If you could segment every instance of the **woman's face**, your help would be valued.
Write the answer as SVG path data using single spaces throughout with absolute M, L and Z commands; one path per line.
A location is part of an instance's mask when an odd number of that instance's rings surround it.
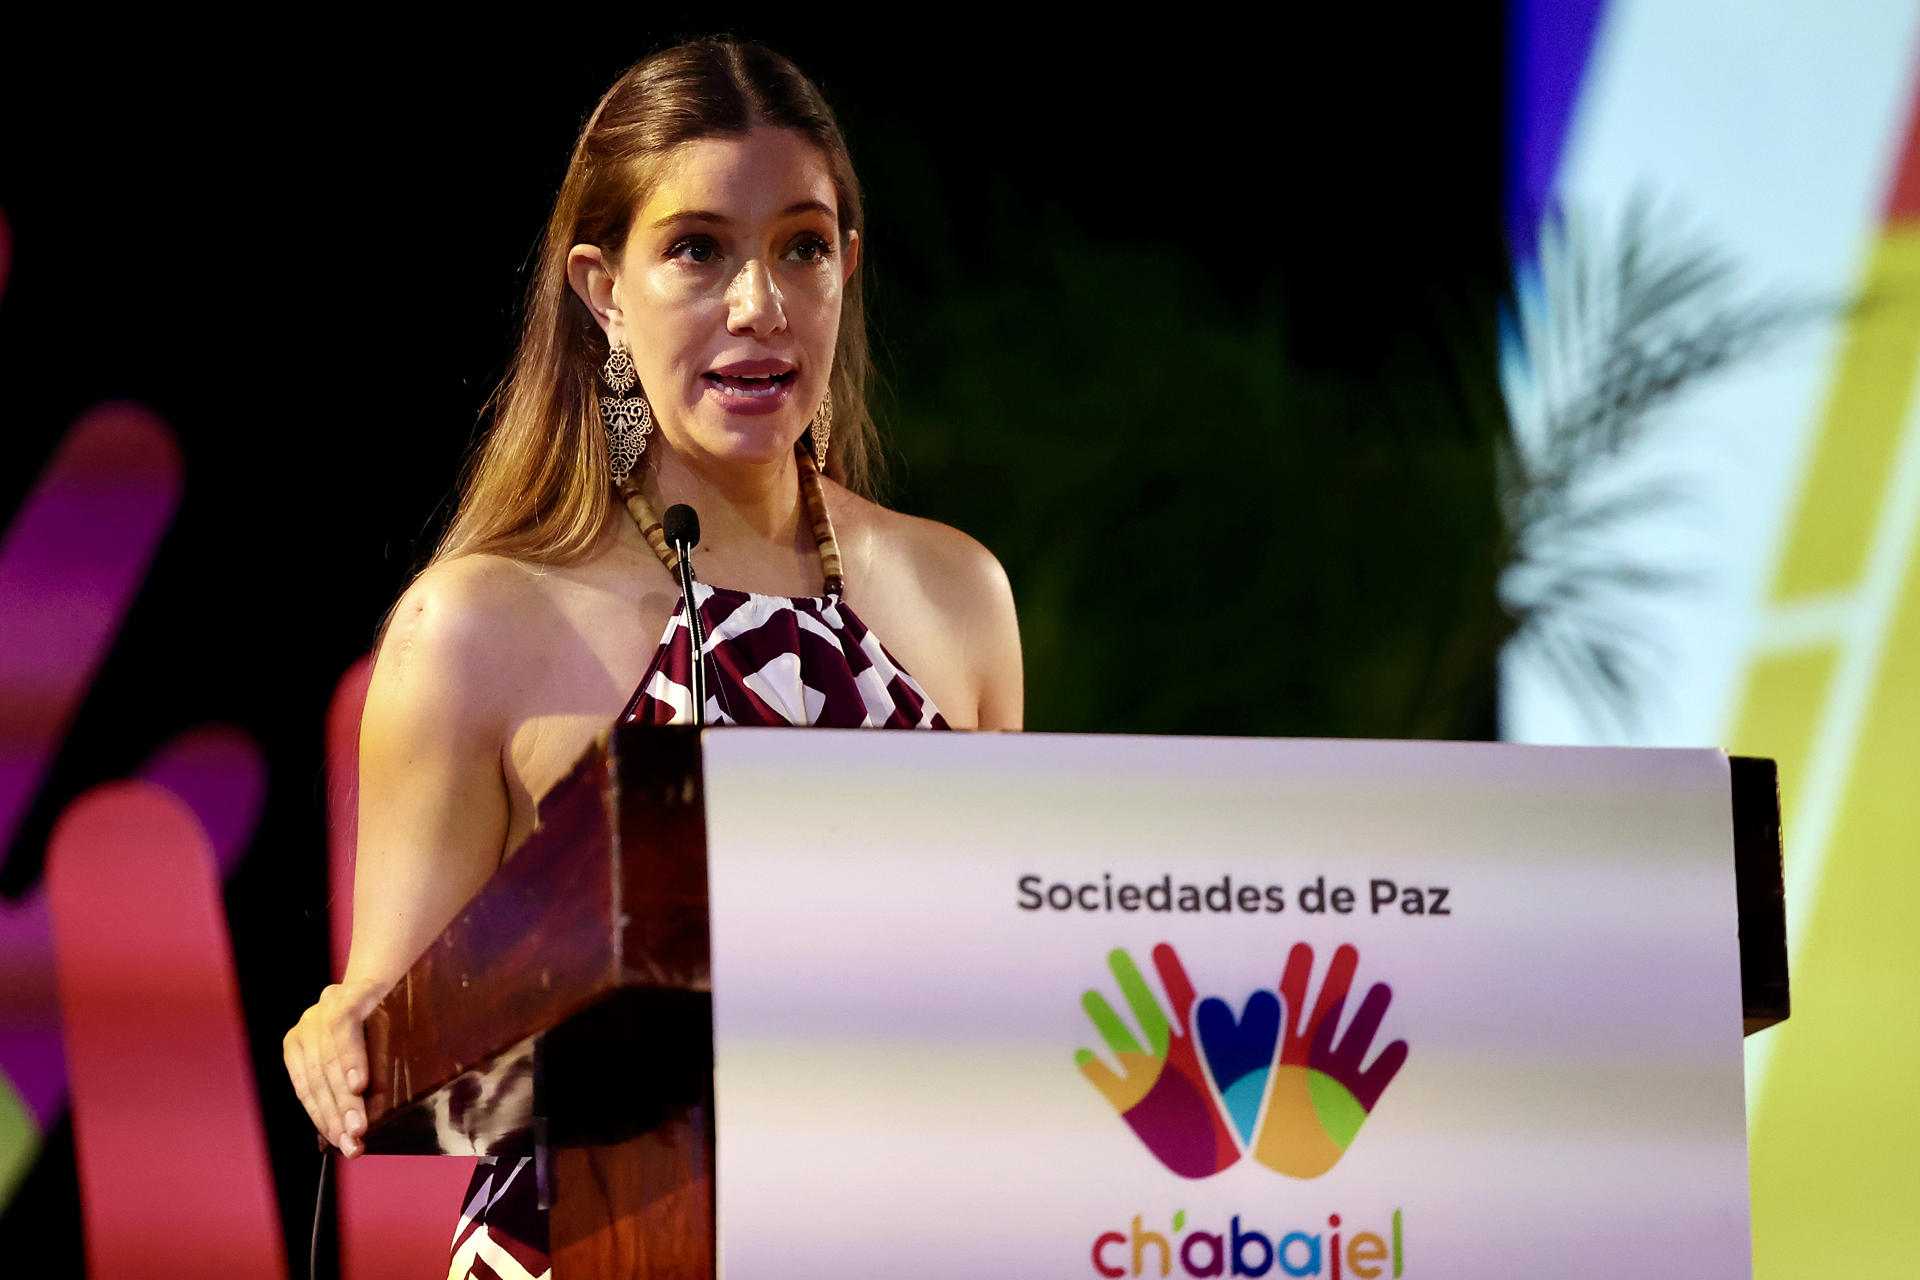
M 846 284 L 857 261 L 857 233 L 840 244 L 835 194 L 827 161 L 817 148 L 793 131 L 762 126 L 742 137 L 716 137 L 683 144 L 671 157 L 655 189 L 635 217 L 613 279 L 607 318 L 609 338 L 626 343 L 661 433 L 681 456 L 695 463 L 769 463 L 789 454 L 827 391 Z

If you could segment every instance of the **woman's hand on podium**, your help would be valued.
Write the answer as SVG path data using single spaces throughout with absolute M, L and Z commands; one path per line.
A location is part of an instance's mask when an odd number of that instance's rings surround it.
M 362 1153 L 368 1118 L 363 1096 L 370 1080 L 363 1024 L 393 983 L 362 980 L 329 985 L 283 1039 L 284 1060 L 295 1091 L 322 1137 L 333 1144 L 349 1159 Z

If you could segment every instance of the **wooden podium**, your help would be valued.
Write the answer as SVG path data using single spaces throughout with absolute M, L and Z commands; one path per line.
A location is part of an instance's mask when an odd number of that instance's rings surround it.
M 589 752 L 541 802 L 538 827 L 391 991 L 366 1024 L 371 1068 L 369 1153 L 535 1156 L 542 1198 L 551 1208 L 551 1251 L 555 1278 L 594 1276 L 697 1277 L 714 1273 L 711 990 L 704 816 L 698 733 L 692 729 L 623 728 Z
M 590 1276 L 711 1277 L 716 1271 L 712 999 L 706 821 L 700 733 L 691 729 L 621 727 L 588 753 L 540 804 L 538 827 L 397 984 L 368 1022 L 373 1120 L 365 1141 L 368 1153 L 534 1156 L 543 1202 L 551 1206 L 551 1252 L 556 1280 Z M 1786 1018 L 1788 1001 L 1777 779 L 1771 760 L 1734 758 L 1732 788 L 1742 994 L 1747 1034 Z

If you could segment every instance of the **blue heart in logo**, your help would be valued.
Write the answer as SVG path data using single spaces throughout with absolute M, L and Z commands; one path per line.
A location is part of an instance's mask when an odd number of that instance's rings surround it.
M 1224 1101 L 1232 1123 L 1244 1143 L 1250 1144 L 1278 1044 L 1281 1007 L 1278 997 L 1272 991 L 1260 990 L 1249 996 L 1242 1016 L 1237 1023 L 1227 1002 L 1211 996 L 1197 1007 L 1194 1030 L 1209 1070 Z

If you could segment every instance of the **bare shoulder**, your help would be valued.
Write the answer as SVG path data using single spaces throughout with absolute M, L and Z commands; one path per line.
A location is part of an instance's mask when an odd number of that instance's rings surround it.
M 469 555 L 434 564 L 420 574 L 401 596 L 384 630 L 376 660 L 374 691 L 460 706 L 467 717 L 487 711 L 493 694 L 511 686 L 510 674 L 538 639 L 532 632 L 548 611 L 542 607 L 545 594 L 539 573 L 515 561 L 495 555 Z
M 924 666 L 943 687 L 929 690 L 958 728 L 1017 729 L 1022 725 L 1023 678 L 1018 624 L 1009 578 L 997 557 L 974 537 L 938 522 L 893 511 L 835 486 L 830 502 L 850 576 L 850 591 L 858 593 L 862 615 L 888 636 L 888 642 L 917 672 Z
M 386 628 L 383 655 L 391 649 L 397 659 L 424 644 L 442 659 L 481 660 L 500 651 L 502 641 L 511 641 L 537 613 L 543 594 L 539 572 L 502 556 L 483 554 L 457 557 L 426 568 L 403 593 Z
M 1003 612 L 1011 618 L 1012 594 L 1003 566 L 989 549 L 965 532 L 936 521 L 892 510 L 835 486 L 833 508 L 837 525 L 846 526 L 865 557 L 890 578 L 909 575 L 933 606 L 958 618 L 992 619 Z

